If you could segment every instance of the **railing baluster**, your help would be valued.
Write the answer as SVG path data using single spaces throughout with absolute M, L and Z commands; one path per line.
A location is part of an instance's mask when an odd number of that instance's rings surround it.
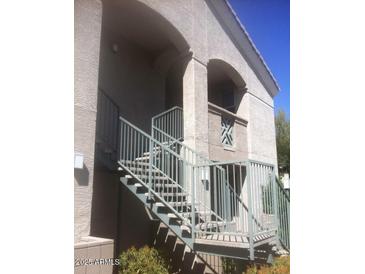
M 247 184 L 248 204 L 248 220 L 249 240 L 249 246 L 250 260 L 253 261 L 254 259 L 254 250 L 253 231 L 253 222 L 252 207 L 251 188 L 251 173 L 250 175 L 251 164 L 249 161 L 246 169 L 247 171 Z
M 192 240 L 195 241 L 195 187 L 196 185 L 194 173 L 195 173 L 195 169 L 192 165 L 191 179 L 192 185 L 192 202 L 191 200 L 192 208 L 191 207 L 192 214 Z

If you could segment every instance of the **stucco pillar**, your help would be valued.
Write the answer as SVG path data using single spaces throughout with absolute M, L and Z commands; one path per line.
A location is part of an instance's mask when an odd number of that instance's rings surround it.
M 74 169 L 74 215 L 75 229 L 74 234 L 76 242 L 80 241 L 81 237 L 89 235 L 90 231 L 91 209 L 93 182 L 95 131 L 98 83 L 99 58 L 100 40 L 102 16 L 102 5 L 100 1 L 96 0 L 75 0 L 74 23 L 74 81 L 74 151 L 84 154 L 84 164 L 83 169 Z
M 207 69 L 205 65 L 193 58 L 188 64 L 183 79 L 183 98 L 184 120 L 184 143 L 193 149 L 201 155 L 207 158 L 209 157 L 208 137 L 208 96 L 207 73 Z M 200 210 L 207 210 L 204 208 L 210 208 L 210 192 L 208 184 L 209 180 L 209 168 L 197 170 L 196 175 L 200 174 L 201 178 L 206 180 L 196 180 L 196 198 L 200 201 L 204 201 L 206 206 L 197 209 Z M 186 183 L 188 189 L 192 190 L 191 182 L 189 179 Z
M 184 142 L 190 147 L 194 149 L 201 154 L 208 157 L 208 95 L 207 74 L 207 70 L 206 66 L 193 58 L 188 62 L 183 79 L 183 97 L 184 119 Z

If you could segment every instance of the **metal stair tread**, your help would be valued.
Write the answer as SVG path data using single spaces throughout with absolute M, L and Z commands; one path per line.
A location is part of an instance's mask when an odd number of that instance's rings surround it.
M 164 176 L 151 176 L 152 180 L 169 181 L 170 179 L 168 177 Z M 136 176 L 142 179 L 149 179 L 149 176 L 147 175 L 140 175 L 136 174 Z
M 227 222 L 217 221 L 209 221 L 199 224 L 196 225 L 196 228 L 205 229 L 210 229 L 220 227 L 222 227 L 228 224 Z
M 179 188 L 181 187 L 177 184 L 173 183 L 153 183 L 153 187 L 160 188 Z
M 140 171 L 147 173 L 149 172 L 148 166 L 147 168 L 143 168 L 137 164 L 136 166 L 130 166 L 129 169 L 134 172 L 142 172 Z M 151 173 L 160 173 L 161 175 L 161 171 L 154 169 L 150 170 L 153 172 Z
M 164 197 L 168 196 L 177 197 L 186 197 L 189 195 L 186 193 L 170 193 L 162 192 L 158 192 L 163 198 Z M 155 191 L 157 192 L 156 190 Z

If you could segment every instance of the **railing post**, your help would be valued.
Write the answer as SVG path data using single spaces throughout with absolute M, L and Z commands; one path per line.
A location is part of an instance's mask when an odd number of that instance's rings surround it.
M 247 186 L 248 206 L 248 222 L 249 242 L 249 246 L 250 260 L 253 261 L 254 259 L 254 246 L 253 233 L 254 235 L 253 229 L 253 225 L 252 206 L 251 188 L 251 184 L 250 171 L 251 165 L 250 161 L 248 161 L 247 168 Z
M 276 234 L 276 238 L 277 246 L 280 246 L 280 232 L 281 234 L 280 227 L 280 220 L 278 204 L 278 189 L 275 174 L 274 170 L 273 168 L 271 178 L 273 185 L 273 192 L 274 196 L 273 201 L 273 206 L 275 219 L 277 231 Z
M 191 209 L 192 215 L 192 237 L 193 243 L 195 240 L 195 178 L 198 176 L 194 176 L 196 171 L 195 168 L 199 168 L 198 167 L 194 167 L 192 164 L 191 169 L 191 180 L 192 188 L 191 186 L 192 192 L 192 211 Z
M 153 152 L 153 143 L 152 139 L 150 139 L 149 146 L 149 176 L 148 181 L 149 185 L 148 198 L 151 199 L 151 195 L 152 181 L 152 166 L 153 154 L 152 156 Z

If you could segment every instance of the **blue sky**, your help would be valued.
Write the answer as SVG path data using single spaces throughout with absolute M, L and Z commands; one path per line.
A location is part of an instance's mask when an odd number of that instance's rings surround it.
M 280 108 L 284 110 L 290 118 L 290 7 L 289 0 L 229 0 L 230 3 L 258 49 L 279 84 L 281 90 L 274 99 L 276 113 Z

